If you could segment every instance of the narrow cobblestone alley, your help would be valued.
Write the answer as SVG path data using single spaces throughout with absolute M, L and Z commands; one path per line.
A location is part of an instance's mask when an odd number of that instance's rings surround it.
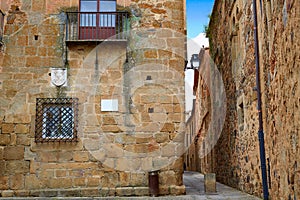
M 205 194 L 204 187 L 204 175 L 197 172 L 188 171 L 184 171 L 184 183 L 186 187 L 186 195 L 196 197 L 193 199 L 204 199 L 223 200 L 241 200 L 239 199 L 248 200 L 259 200 L 260 198 L 255 197 L 232 188 L 220 183 L 217 183 L 216 188 L 217 186 L 217 192 L 214 194 Z

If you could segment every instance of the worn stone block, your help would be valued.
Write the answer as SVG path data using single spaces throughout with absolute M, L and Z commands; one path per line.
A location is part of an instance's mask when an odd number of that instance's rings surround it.
M 134 187 L 134 196 L 149 196 L 149 187 Z
M 41 66 L 42 62 L 41 64 L 41 58 L 37 56 L 28 56 L 25 60 L 25 66 L 28 67 L 37 67 Z
M 151 95 L 147 94 L 145 95 L 141 95 L 140 100 L 142 104 L 146 104 L 151 103 L 159 102 L 157 97 L 155 95 Z
M 136 131 L 141 132 L 156 132 L 160 130 L 160 124 L 157 122 L 153 123 L 142 123 L 141 126 L 138 127 L 137 126 Z
M 16 174 L 10 177 L 10 188 L 14 190 L 17 190 L 24 189 L 24 183 L 25 179 L 23 174 Z
M 58 156 L 56 151 L 45 151 L 43 152 L 39 152 L 37 153 L 38 157 L 37 155 L 37 160 L 43 162 L 53 162 L 58 161 Z
M 167 119 L 167 114 L 165 113 L 150 113 L 149 116 L 150 114 L 150 118 L 152 122 L 160 122 L 162 123 L 166 121 Z
M 0 134 L 0 145 L 6 145 L 10 144 L 11 140 L 10 136 L 11 137 L 9 134 Z
M 2 125 L 2 133 L 13 133 L 14 131 L 14 129 L 15 125 L 11 123 L 8 124 L 4 123 Z
M 38 56 L 46 56 L 47 54 L 47 48 L 45 47 L 38 47 Z
M 104 196 L 102 197 L 109 196 L 115 196 L 116 190 L 115 188 L 101 187 L 103 188 L 99 189 L 99 196 Z
M 14 190 L 15 196 L 20 197 L 26 197 L 31 196 L 29 194 L 31 193 L 27 190 L 15 190 L 15 192 Z
M 183 118 L 184 115 L 180 113 L 171 113 L 169 114 L 168 115 L 168 120 L 172 121 L 173 122 L 181 122 Z
M 131 177 L 130 184 L 136 186 L 147 186 L 148 184 L 148 177 L 146 172 L 142 172 L 140 173 L 134 172 L 136 173 L 131 173 Z M 151 170 L 146 170 L 149 171 Z
M 14 195 L 14 191 L 12 190 L 5 190 L 1 192 L 1 196 L 4 197 L 13 197 Z
M 144 55 L 145 58 L 148 59 L 150 58 L 151 59 L 157 58 L 158 54 L 157 55 L 157 50 L 145 50 Z
M 103 132 L 110 132 L 114 133 L 121 132 L 121 130 L 119 126 L 117 125 L 104 125 L 100 128 L 102 128 Z
M 149 171 L 152 170 L 153 164 L 152 166 L 153 161 L 153 158 L 149 157 L 145 158 L 141 158 L 141 168 L 145 170 L 145 171 Z
M 175 172 L 173 171 L 162 171 L 164 172 L 160 172 L 159 175 L 159 183 L 163 185 L 177 185 L 177 181 L 176 179 Z
M 0 190 L 7 190 L 9 187 L 9 177 L 7 176 L 0 176 Z
M 73 152 L 67 151 L 62 151 L 64 152 L 59 152 L 57 153 L 57 157 L 59 162 L 65 162 L 73 160 Z M 49 153 L 51 153 L 50 151 Z
M 67 175 L 67 170 L 65 169 L 57 169 L 59 170 L 55 170 L 55 177 L 66 177 Z
M 39 178 L 44 179 L 52 179 L 54 176 L 54 170 L 53 169 L 49 169 L 41 168 L 42 171 L 39 173 Z
M 22 146 L 8 146 L 4 148 L 4 159 L 7 160 L 20 160 L 24 158 L 24 147 Z
M 96 187 L 100 185 L 100 178 L 88 177 L 86 182 L 88 187 Z
M 160 130 L 163 132 L 174 132 L 175 130 L 175 124 L 173 123 L 164 123 L 163 128 Z
M 160 95 L 159 98 L 159 102 L 163 104 L 172 104 L 173 102 L 173 95 Z
M 19 133 L 24 134 L 29 132 L 29 126 L 24 124 L 17 124 L 15 129 L 15 133 L 18 134 Z
M 72 177 L 83 177 L 84 175 L 86 170 L 82 169 L 73 169 L 75 170 L 69 171 L 69 176 Z
M 33 161 L 35 160 L 30 160 L 30 174 L 35 174 L 40 165 L 40 163 L 38 162 Z
M 137 170 L 139 169 L 141 164 L 141 160 L 137 158 L 133 159 L 129 158 L 120 158 L 116 159 L 116 168 L 123 171 L 132 171 Z
M 43 188 L 43 184 L 41 183 L 39 178 L 38 177 L 37 178 L 35 174 L 33 174 L 25 176 L 25 189 L 30 190 L 40 189 L 42 186 Z
M 213 173 L 207 173 L 205 174 L 204 175 L 204 184 L 205 192 L 208 193 L 215 193 L 216 191 L 216 175 Z
M 124 149 L 126 151 L 137 153 L 147 153 L 149 151 L 148 146 L 147 144 L 135 144 L 133 145 L 126 145 Z
M 25 48 L 25 54 L 31 56 L 35 56 L 37 53 L 37 47 L 28 46 L 26 47 Z
M 133 187 L 117 187 L 116 190 L 116 195 L 119 196 L 132 196 L 136 193 L 135 192 Z
M 29 146 L 31 142 L 31 139 L 26 135 L 17 135 L 16 144 L 19 145 Z
M 84 178 L 74 178 L 73 181 L 73 186 L 76 186 L 74 187 L 79 186 L 86 186 L 86 179 Z
M 11 138 L 10 143 L 9 145 L 15 146 L 17 142 L 17 135 L 15 133 L 11 133 L 10 136 L 11 136 L 10 140 Z
M 62 188 L 71 188 L 72 186 L 72 179 L 70 178 L 50 178 L 52 179 L 47 179 L 47 182 L 46 183 L 48 187 L 53 189 Z
M 4 158 L 4 147 L 1 147 L 0 145 L 0 160 L 3 160 Z
M 5 174 L 10 174 L 21 173 L 19 174 L 23 173 L 24 174 L 29 172 L 29 161 L 23 161 L 13 160 L 9 160 L 11 161 L 7 161 L 6 164 Z
M 8 114 L 6 118 L 6 121 L 12 123 L 20 123 L 29 124 L 31 121 L 31 115 L 27 114 L 20 113 L 18 114 Z
M 163 147 L 162 150 L 162 156 L 165 157 L 171 157 L 175 155 L 176 153 L 176 144 L 170 143 L 169 144 Z
M 83 151 L 75 151 L 73 154 L 73 160 L 79 162 L 85 162 L 89 160 L 89 152 Z
M 175 186 L 170 188 L 170 193 L 173 195 L 182 195 L 186 193 L 186 190 L 184 185 L 179 185 L 181 186 Z
M 114 117 L 112 116 L 103 116 L 102 119 L 102 123 L 105 125 L 116 125 L 116 122 Z

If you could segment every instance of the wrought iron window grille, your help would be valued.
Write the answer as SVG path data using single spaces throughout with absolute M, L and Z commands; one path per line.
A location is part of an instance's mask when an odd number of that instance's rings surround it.
M 0 8 L 0 52 L 4 51 L 4 45 L 5 45 L 3 41 L 4 27 L 4 17 L 5 15 L 1 10 Z
M 78 98 L 37 98 L 36 105 L 36 112 L 35 135 L 35 142 L 39 143 L 48 142 L 77 142 L 78 140 L 77 130 L 78 126 Z

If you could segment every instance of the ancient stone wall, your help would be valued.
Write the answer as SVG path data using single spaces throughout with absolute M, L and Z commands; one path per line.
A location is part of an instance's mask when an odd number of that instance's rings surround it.
M 188 148 L 185 157 L 185 161 L 187 166 L 187 170 L 193 171 L 197 171 L 203 173 L 211 173 L 215 172 L 215 151 L 214 146 L 209 141 L 211 136 L 213 124 L 212 119 L 212 106 L 213 102 L 211 94 L 211 89 L 215 84 L 213 81 L 212 73 L 214 66 L 211 61 L 209 50 L 208 48 L 202 48 L 199 53 L 200 65 L 199 69 L 194 69 L 194 82 L 193 91 L 196 98 L 194 101 L 192 113 L 186 124 L 186 148 Z
M 1 1 L 1 9 L 6 14 L 3 39 L 4 45 L 0 58 L 0 194 L 7 197 L 16 196 L 111 196 L 148 195 L 148 171 L 159 170 L 159 190 L 161 195 L 177 195 L 186 192 L 182 182 L 183 165 L 184 101 L 184 59 L 185 45 L 184 2 L 180 0 L 160 1 L 118 1 L 120 6 L 129 6 L 127 10 L 131 10 L 131 29 L 128 41 L 113 41 L 65 42 L 65 14 L 61 11 L 71 10 L 78 7 L 78 1 L 17 0 L 13 1 Z M 35 143 L 36 124 L 36 98 L 63 98 L 78 98 L 78 142 L 49 142 Z M 67 68 L 67 87 L 56 87 L 51 84 L 51 69 L 53 68 Z M 102 109 L 102 100 L 113 100 L 119 102 L 117 111 L 108 112 Z
M 211 18 L 208 33 L 210 40 L 211 55 L 222 74 L 225 85 L 227 97 L 227 114 L 224 128 L 216 148 L 216 167 L 217 179 L 224 183 L 249 193 L 262 197 L 262 186 L 260 162 L 258 134 L 257 93 L 256 95 L 254 41 L 253 12 L 252 1 L 216 1 Z M 299 1 L 288 0 L 282 1 L 273 0 L 257 2 L 260 69 L 260 74 L 262 98 L 262 106 L 266 153 L 269 192 L 271 199 L 299 199 L 299 191 L 299 122 L 299 34 L 296 30 L 299 26 Z

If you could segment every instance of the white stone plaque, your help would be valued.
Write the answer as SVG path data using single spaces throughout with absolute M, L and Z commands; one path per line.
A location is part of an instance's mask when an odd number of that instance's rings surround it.
M 101 111 L 109 111 L 114 112 L 118 111 L 118 99 L 102 99 L 101 102 Z

